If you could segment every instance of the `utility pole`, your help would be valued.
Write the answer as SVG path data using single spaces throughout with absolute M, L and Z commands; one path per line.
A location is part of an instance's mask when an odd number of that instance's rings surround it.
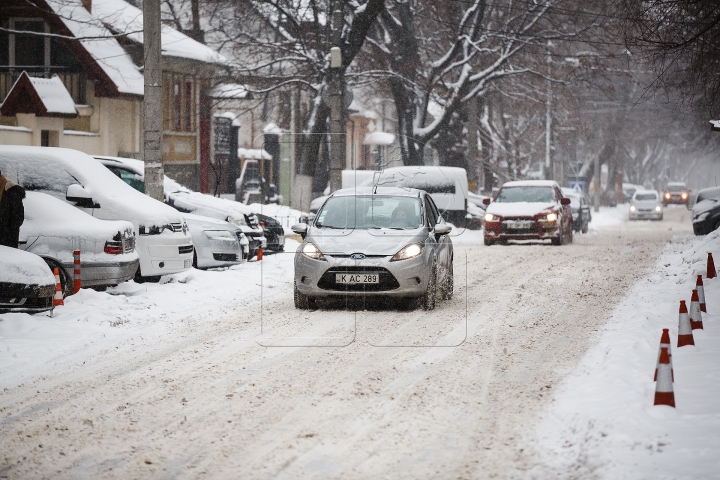
M 345 165 L 345 129 L 343 96 L 344 92 L 344 77 L 342 67 L 342 52 L 340 47 L 343 24 L 342 1 L 336 0 L 333 2 L 332 23 L 332 28 L 330 56 L 331 77 L 329 86 L 330 94 L 330 134 L 329 138 L 330 154 L 330 171 L 329 179 L 330 193 L 340 189 L 342 185 L 342 171 Z
M 601 183 L 601 177 L 600 159 L 598 154 L 595 159 L 594 166 L 594 176 L 593 180 L 594 188 L 594 211 L 599 212 L 600 203 Z
M 477 133 L 478 129 L 478 99 L 475 97 L 468 102 L 468 165 L 468 180 L 475 186 L 472 190 L 476 193 L 478 190 L 478 172 L 481 166 L 478 149 L 478 137 Z
M 144 80 L 144 100 L 143 104 L 144 126 L 143 159 L 145 163 L 145 191 L 147 195 L 159 201 L 164 201 L 164 176 L 162 152 L 162 133 L 163 123 L 162 100 L 161 34 L 160 11 L 160 0 L 144 0 L 143 5 Z
M 547 46 L 548 48 L 547 55 L 548 77 L 546 81 L 546 86 L 547 90 L 546 97 L 546 120 L 545 143 L 545 163 L 547 174 L 551 180 L 555 180 L 555 171 L 551 153 L 551 143 L 552 137 L 551 133 L 552 129 L 552 87 L 550 78 L 551 70 L 551 59 L 550 46 L 552 45 L 550 41 L 548 41 Z

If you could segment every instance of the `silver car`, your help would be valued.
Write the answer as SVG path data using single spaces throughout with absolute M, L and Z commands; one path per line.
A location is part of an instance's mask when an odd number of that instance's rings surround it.
M 239 227 L 231 223 L 204 216 L 184 213 L 183 215 L 192 236 L 194 249 L 193 266 L 200 269 L 232 266 L 242 263 L 247 257 L 247 241 Z
M 410 306 L 420 306 L 427 310 L 434 309 L 438 293 L 442 299 L 451 299 L 453 292 L 453 246 L 449 236 L 452 227 L 443 220 L 431 197 L 423 191 L 409 188 L 377 187 L 338 190 L 327 199 L 311 224 L 296 224 L 291 229 L 304 238 L 295 255 L 294 294 L 295 307 L 301 309 L 313 308 L 319 299 L 337 296 L 375 296 L 401 298 Z
M 650 191 L 638 190 L 633 195 L 629 208 L 629 220 L 649 219 L 656 220 L 663 220 L 663 206 L 661 196 L 655 191 Z
M 70 295 L 73 290 L 74 250 L 80 250 L 82 286 L 101 289 L 124 282 L 133 278 L 139 266 L 139 257 L 135 247 L 135 239 L 132 222 L 120 220 L 100 220 L 54 197 L 40 192 L 28 191 L 24 200 L 25 218 L 20 230 L 19 248 L 42 257 L 51 269 L 58 268 L 64 296 Z

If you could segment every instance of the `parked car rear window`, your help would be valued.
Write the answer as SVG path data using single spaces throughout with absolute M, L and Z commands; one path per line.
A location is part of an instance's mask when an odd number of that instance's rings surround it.
M 315 226 L 320 228 L 353 229 L 365 229 L 382 228 L 406 229 L 422 227 L 422 219 L 419 199 L 406 197 L 384 196 L 340 196 L 329 199 L 318 213 Z
M 545 203 L 550 203 L 555 201 L 555 195 L 552 187 L 521 186 L 517 187 L 503 187 L 494 201 L 502 203 L 522 202 Z
M 635 200 L 640 201 L 648 201 L 657 200 L 657 194 L 653 193 L 639 193 L 635 195 Z

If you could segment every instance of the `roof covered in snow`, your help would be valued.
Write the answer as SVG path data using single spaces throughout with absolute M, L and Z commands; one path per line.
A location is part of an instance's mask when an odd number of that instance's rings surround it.
M 47 4 L 56 14 L 59 19 L 74 37 L 83 39 L 79 40 L 80 45 L 89 53 L 99 69 L 96 73 L 104 76 L 113 83 L 118 94 L 144 95 L 143 75 L 119 42 L 94 14 L 90 14 L 82 5 L 80 0 L 47 0 Z M 109 88 L 106 84 L 105 88 Z
M 5 99 L 0 111 L 5 116 L 13 116 L 19 113 L 31 113 L 42 116 L 77 117 L 77 112 L 74 101 L 61 80 L 56 75 L 49 79 L 45 78 L 31 77 L 24 71 L 13 86 Z
M 558 185 L 556 181 L 550 180 L 524 180 L 522 181 L 513 181 L 507 182 L 502 185 L 504 189 L 504 187 L 510 187 L 533 186 L 537 186 L 554 187 Z
M 378 145 L 385 146 L 393 144 L 395 140 L 395 135 L 390 133 L 384 132 L 374 132 L 367 135 L 363 143 L 366 145 Z
M 271 160 L 272 156 L 268 152 L 263 149 L 256 149 L 238 148 L 238 157 L 248 159 L 266 159 Z
M 143 15 L 140 9 L 123 0 L 93 0 L 92 7 L 92 14 L 98 18 L 109 28 L 115 31 L 128 34 L 129 39 L 138 43 L 143 44 Z M 163 55 L 196 60 L 207 63 L 218 64 L 226 63 L 227 59 L 211 48 L 195 40 L 167 25 L 163 25 L 161 35 Z
M 210 98 L 223 99 L 254 99 L 253 94 L 246 89 L 248 88 L 244 85 L 233 83 L 223 83 L 215 86 L 208 91 L 208 95 Z

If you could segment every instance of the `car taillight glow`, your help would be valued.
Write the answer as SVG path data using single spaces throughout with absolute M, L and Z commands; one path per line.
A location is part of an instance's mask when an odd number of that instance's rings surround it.
M 113 241 L 111 242 L 107 242 L 105 243 L 104 252 L 112 255 L 123 254 L 123 246 L 122 242 L 117 242 Z

